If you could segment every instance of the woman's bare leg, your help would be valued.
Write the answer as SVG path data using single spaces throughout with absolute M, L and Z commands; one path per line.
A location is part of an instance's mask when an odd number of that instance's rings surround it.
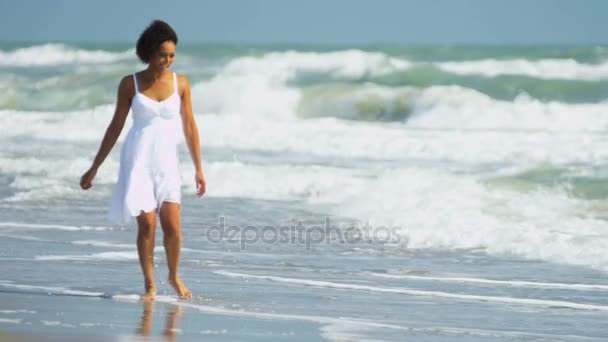
M 180 211 L 180 204 L 169 202 L 164 202 L 161 207 L 160 212 L 161 227 L 162 227 L 164 236 L 163 241 L 166 254 L 169 273 L 168 281 L 173 287 L 180 298 L 191 298 L 191 293 L 183 284 L 178 274 L 178 268 L 181 245 Z
M 137 246 L 140 264 L 144 278 L 144 284 L 145 292 L 142 296 L 142 300 L 153 300 L 156 293 L 156 288 L 153 271 L 154 245 L 155 241 L 156 215 L 155 211 L 146 213 L 142 212 L 137 218 L 138 229 L 137 240 Z

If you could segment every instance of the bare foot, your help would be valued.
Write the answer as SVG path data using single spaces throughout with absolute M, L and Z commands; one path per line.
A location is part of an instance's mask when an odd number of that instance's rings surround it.
M 169 282 L 176 292 L 180 299 L 187 299 L 191 298 L 192 294 L 191 291 L 186 288 L 179 277 L 176 277 L 176 279 L 169 279 Z
M 154 284 L 146 286 L 146 292 L 141 297 L 140 296 L 141 300 L 148 301 L 154 300 L 156 293 L 156 286 Z

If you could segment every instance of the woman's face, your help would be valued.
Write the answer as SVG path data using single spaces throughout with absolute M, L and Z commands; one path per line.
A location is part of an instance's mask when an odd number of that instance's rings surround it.
M 150 65 L 156 69 L 163 71 L 167 71 L 173 62 L 175 55 L 176 46 L 174 42 L 170 41 L 164 41 L 160 46 L 157 52 L 153 54 L 150 60 Z

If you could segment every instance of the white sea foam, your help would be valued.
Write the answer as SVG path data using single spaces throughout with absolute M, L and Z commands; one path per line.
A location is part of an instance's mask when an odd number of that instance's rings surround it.
M 492 253 L 590 266 L 608 270 L 608 259 L 600 246 L 606 242 L 605 222 L 589 218 L 588 204 L 568 196 L 567 191 L 557 190 L 514 193 L 497 189 L 492 190 L 479 183 L 479 175 L 452 174 L 448 161 L 465 170 L 485 163 L 506 164 L 508 169 L 522 170 L 542 163 L 599 165 L 608 158 L 608 139 L 602 135 L 587 133 L 466 131 L 434 131 L 407 129 L 399 125 L 380 126 L 351 123 L 330 119 L 296 121 L 275 121 L 260 119 L 243 120 L 234 116 L 201 116 L 203 152 L 207 146 L 232 150 L 249 149 L 253 146 L 257 150 L 349 159 L 419 161 L 435 163 L 436 168 L 383 167 L 367 162 L 365 170 L 311 165 L 295 166 L 287 164 L 257 165 L 237 161 L 205 163 L 209 196 L 291 200 L 303 200 L 315 204 L 329 205 L 333 213 L 372 221 L 379 224 L 399 225 L 411 248 L 482 248 Z M 16 181 L 27 192 L 12 198 L 51 198 L 79 192 L 76 182 L 67 190 L 62 187 L 68 177 L 77 179 L 80 171 L 51 173 L 45 177 L 46 187 L 59 189 L 57 193 L 46 193 L 39 190 L 34 176 L 22 175 L 30 170 L 43 173 L 45 160 L 4 158 L 1 166 L 6 173 L 17 174 Z M 112 183 L 118 165 L 115 159 L 110 158 L 102 171 Z M 182 170 L 185 187 L 191 187 L 187 180 L 192 179 L 192 168 L 188 160 L 184 160 Z M 75 230 L 87 228 L 51 225 L 29 226 L 35 229 L 52 229 Z M 89 163 L 79 161 L 73 164 L 84 166 Z M 0 226 L 9 229 L 10 222 Z M 27 183 L 19 179 L 31 177 Z M 232 179 L 245 180 L 237 184 Z M 53 167 L 62 168 L 59 162 Z
M 83 193 L 78 184 L 79 178 L 90 166 L 91 161 L 83 157 L 77 157 L 73 159 L 65 159 L 32 157 L 0 158 L 0 174 L 10 175 L 12 179 L 8 186 L 15 192 L 11 196 L 2 199 L 3 203 L 66 197 L 74 198 L 91 195 L 91 193 Z M 99 171 L 94 183 L 96 185 L 115 184 L 118 165 L 118 161 L 112 156 L 104 163 L 104 167 Z
M 22 319 L 18 319 L 4 318 L 0 318 L 0 323 L 18 324 L 20 324 L 22 321 Z
M 118 301 L 129 302 L 140 302 L 141 300 L 141 295 L 133 294 L 116 294 L 111 296 L 111 299 Z M 176 296 L 161 295 L 157 295 L 153 298 L 155 302 L 168 303 L 174 303 L 178 301 L 180 299 Z
M 12 314 L 16 313 L 20 314 L 23 313 L 30 314 L 34 314 L 38 312 L 34 310 L 19 309 L 17 310 L 0 310 L 0 314 Z
M 205 335 L 222 335 L 227 333 L 227 329 L 217 330 L 206 329 L 201 331 L 200 334 Z
M 107 105 L 85 110 L 62 112 L 40 112 L 4 110 L 0 110 L 0 131 L 2 138 L 27 137 L 32 137 L 43 140 L 56 141 L 82 142 L 91 141 L 100 141 L 103 136 L 105 128 L 107 127 L 111 120 L 113 112 L 113 106 Z M 131 125 L 131 120 L 127 120 L 124 130 L 126 131 Z
M 444 277 L 426 276 L 404 275 L 396 274 L 374 273 L 369 273 L 370 275 L 378 277 L 394 279 L 419 280 L 428 281 L 450 282 L 459 283 L 471 283 L 476 284 L 508 286 L 517 287 L 549 288 L 554 289 L 580 290 L 583 291 L 595 290 L 606 291 L 608 290 L 608 285 L 591 284 L 565 283 L 534 282 L 532 281 L 506 280 L 500 280 L 479 278 L 461 277 Z
M 138 260 L 138 256 L 136 251 L 122 252 L 124 251 L 112 251 L 110 252 L 106 252 L 89 254 L 71 255 L 41 255 L 33 257 L 35 260 L 48 261 L 81 261 L 94 260 L 113 261 L 134 260 Z
M 50 240 L 43 239 L 33 236 L 18 234 L 0 234 L 1 237 L 5 237 L 13 239 L 28 241 L 32 241 L 49 242 Z M 14 230 L 16 231 L 20 233 L 18 230 Z
M 381 126 L 347 123 L 331 119 L 309 120 L 293 123 L 253 119 L 244 120 L 234 117 L 205 116 L 200 118 L 203 148 L 210 147 L 247 150 L 254 148 L 261 151 L 278 152 L 293 152 L 308 155 L 349 159 L 354 158 L 362 158 L 372 160 L 402 160 L 455 161 L 474 164 L 511 162 L 516 164 L 577 162 L 594 164 L 608 157 L 608 153 L 602 146 L 608 147 L 608 140 L 603 135 L 582 132 L 578 134 L 536 131 L 530 132 L 521 131 L 453 130 L 432 131 L 413 129 L 399 125 Z M 422 117 L 419 126 L 427 125 Z
M 51 326 L 57 326 L 62 325 L 62 322 L 58 321 L 53 321 L 41 320 L 41 321 L 44 325 Z
M 255 275 L 218 270 L 213 273 L 220 275 L 237 278 L 254 279 L 265 280 L 282 283 L 326 288 L 354 290 L 382 293 L 388 293 L 441 298 L 460 300 L 468 300 L 499 303 L 540 306 L 554 308 L 558 307 L 585 310 L 589 310 L 608 311 L 608 306 L 593 304 L 587 304 L 563 301 L 528 298 L 520 298 L 464 294 L 434 291 L 415 290 L 402 287 L 386 287 L 323 281 L 263 275 Z
M 216 169 L 210 166 L 208 179 L 211 185 L 217 179 L 216 189 L 209 188 L 210 196 L 231 196 L 255 198 L 298 199 L 317 205 L 322 204 L 334 215 L 357 218 L 375 227 L 386 226 L 395 228 L 403 248 L 470 248 L 481 249 L 496 255 L 513 255 L 533 259 L 589 266 L 604 270 L 608 270 L 608 258 L 602 246 L 608 243 L 605 220 L 593 218 L 591 203 L 569 195 L 567 190 L 559 187 L 531 189 L 525 192 L 515 191 L 508 188 L 493 188 L 480 183 L 478 175 L 453 174 L 449 169 L 409 168 L 397 168 L 386 170 L 351 171 L 347 169 L 329 168 L 309 169 L 305 167 L 271 167 L 253 166 L 235 162 L 222 164 Z M 235 185 L 226 179 L 245 180 Z M 259 182 L 268 178 L 270 182 Z
M 23 284 L 17 284 L 10 282 L 0 281 L 0 287 L 11 288 L 20 290 L 31 291 L 38 291 L 46 293 L 66 295 L 83 296 L 99 297 L 105 295 L 104 293 L 87 291 L 68 289 L 70 288 L 61 287 L 43 286 Z
M 413 112 L 407 123 L 408 126 L 435 129 L 481 129 L 512 130 L 532 130 L 562 132 L 575 131 L 605 131 L 608 127 L 608 119 L 604 114 L 608 109 L 608 103 L 578 104 L 569 104 L 558 102 L 544 102 L 522 95 L 512 101 L 495 100 L 486 95 L 471 89 L 455 86 L 435 86 L 423 90 L 415 100 Z
M 218 197 L 243 197 L 278 200 L 305 199 L 313 199 L 324 192 L 338 192 L 341 188 L 349 186 L 360 181 L 355 172 L 339 168 L 322 166 L 264 165 L 251 165 L 237 161 L 225 162 L 218 161 L 206 164 L 205 171 L 209 186 L 207 196 Z M 52 198 L 75 197 L 95 194 L 91 193 L 83 194 L 76 181 L 80 175 L 89 166 L 79 159 L 75 161 L 65 161 L 64 164 L 80 165 L 69 170 L 46 174 L 45 159 L 7 159 L 5 172 L 17 175 L 11 185 L 17 192 L 9 198 L 4 199 L 5 202 L 14 202 Z M 0 228 L 20 227 L 34 229 L 89 230 L 97 230 L 112 229 L 109 227 L 97 227 L 37 224 L 14 222 L 0 223 Z M 117 161 L 109 160 L 102 170 L 103 174 L 94 184 L 114 184 L 118 165 Z M 182 180 L 193 179 L 193 170 L 189 161 L 182 161 Z M 48 160 L 48 164 L 59 166 L 63 161 Z M 182 185 L 188 189 L 193 188 L 193 183 L 184 181 Z M 272 182 L 262 182 L 261 179 L 272 179 Z M 235 183 L 232 179 L 241 179 L 240 183 Z M 108 196 L 107 191 L 98 195 Z M 40 172 L 33 166 L 39 166 Z M 45 189 L 40 189 L 42 184 Z M 36 180 L 42 177 L 42 181 Z
M 240 57 L 232 60 L 209 81 L 202 82 L 193 86 L 193 106 L 197 112 L 244 115 L 248 117 L 252 115 L 278 119 L 291 119 L 295 117 L 296 107 L 300 98 L 299 89 L 288 86 L 289 82 L 306 75 L 320 75 L 337 79 L 356 79 L 369 75 L 377 75 L 406 69 L 411 65 L 408 61 L 391 57 L 381 53 L 366 52 L 358 50 L 347 50 L 326 53 L 289 51 L 270 53 L 260 57 Z
M 608 79 L 608 62 L 604 62 L 599 64 L 587 64 L 579 62 L 573 59 L 544 59 L 538 60 L 516 59 L 499 60 L 495 59 L 483 59 L 479 60 L 474 60 L 454 62 L 443 62 L 435 64 L 442 70 L 453 73 L 467 75 L 479 75 L 487 77 L 493 77 L 501 75 L 521 75 L 544 79 L 588 80 L 599 80 Z
M 395 60 L 384 55 L 352 51 L 323 54 L 317 53 L 310 55 L 302 53 L 284 54 L 276 53 L 257 58 L 251 57 L 236 58 L 217 73 L 213 79 L 195 84 L 192 89 L 195 112 L 244 116 L 248 118 L 261 117 L 276 120 L 288 120 L 297 116 L 298 110 L 303 104 L 307 115 L 320 116 L 357 117 L 351 111 L 379 111 L 378 115 L 383 118 L 382 111 L 399 112 L 414 107 L 409 115 L 416 119 L 406 123 L 416 127 L 462 129 L 526 129 L 561 131 L 584 130 L 605 130 L 608 126 L 608 120 L 605 115 L 608 104 L 568 104 L 557 102 L 544 103 L 523 95 L 512 102 L 495 100 L 477 91 L 457 86 L 437 86 L 415 91 L 410 88 L 387 87 L 370 84 L 358 85 L 350 91 L 325 84 L 325 89 L 311 99 L 302 97 L 302 88 L 291 86 L 290 82 L 302 75 L 313 73 L 351 79 L 365 75 L 407 69 L 411 63 L 403 60 Z
M 527 258 L 589 266 L 608 270 L 608 260 L 602 246 L 608 242 L 604 221 L 594 219 L 589 213 L 591 209 L 585 201 L 569 197 L 567 191 L 556 189 L 521 193 L 489 188 L 480 183 L 477 175 L 452 174 L 449 169 L 393 168 L 346 169 L 334 167 L 278 165 L 253 165 L 235 161 L 206 163 L 206 175 L 209 183 L 208 196 L 290 200 L 303 200 L 313 204 L 327 205 L 331 213 L 368 221 L 375 225 L 401 226 L 400 233 L 408 243 L 403 248 L 481 248 L 493 254 L 522 256 Z M 337 144 L 319 139 L 308 140 L 309 146 L 300 145 L 294 138 L 294 149 L 305 146 L 310 153 L 312 145 L 318 145 L 320 154 L 342 151 L 345 158 L 350 153 L 368 155 L 375 150 L 379 155 L 399 157 L 399 151 L 393 147 L 402 148 L 401 158 L 440 158 L 456 157 L 473 164 L 486 161 L 521 163 L 526 166 L 552 158 L 556 161 L 578 161 L 593 164 L 600 159 L 602 149 L 592 149 L 588 153 L 598 153 L 597 157 L 582 151 L 576 144 L 579 138 L 575 135 L 563 135 L 563 146 L 559 151 L 550 136 L 518 134 L 523 139 L 510 146 L 498 143 L 480 144 L 474 141 L 475 134 L 455 134 L 451 145 L 446 138 L 449 134 L 442 133 L 442 143 L 422 138 L 427 132 L 411 132 L 403 137 L 401 129 L 386 128 L 376 141 L 385 142 L 386 150 L 371 141 L 365 146 L 357 139 L 341 141 Z M 112 229 L 108 227 L 95 227 L 2 222 L 0 228 L 11 230 L 19 229 L 98 230 Z M 345 137 L 341 133 L 363 132 L 370 135 L 381 128 L 356 125 L 349 127 L 337 122 L 333 127 L 338 137 Z M 183 179 L 192 179 L 190 163 L 184 160 Z M 301 127 L 312 123 L 304 123 L 298 126 L 286 125 L 282 127 Z M 39 196 L 33 186 L 30 194 Z M 418 150 L 422 142 L 428 149 Z M 321 151 L 323 143 L 329 151 Z M 542 148 L 532 148 L 533 143 Z M 232 179 L 243 180 L 237 184 Z M 252 128 L 247 132 L 257 132 Z
M 123 60 L 136 59 L 133 48 L 123 52 L 111 52 L 100 50 L 89 50 L 79 49 L 62 44 L 43 44 L 7 51 L 0 50 L 0 65 L 5 66 L 31 67 L 34 66 L 51 66 L 56 65 L 79 64 L 84 63 L 91 64 L 110 63 Z
M 406 125 L 379 126 L 364 124 L 355 124 L 331 119 L 305 120 L 289 122 L 252 117 L 245 120 L 237 116 L 197 116 L 203 147 L 215 147 L 219 148 L 303 153 L 321 156 L 338 156 L 342 158 L 452 160 L 480 163 L 508 161 L 557 162 L 573 162 L 592 163 L 606 159 L 608 149 L 604 148 L 608 141 L 602 133 L 608 125 L 607 104 L 586 105 L 546 104 L 523 98 L 511 103 L 492 100 L 479 93 L 456 87 L 438 87 L 425 90 L 415 103 L 414 111 Z M 110 121 L 110 111 L 102 115 L 80 112 L 57 114 L 59 115 L 12 112 L 0 113 L 4 136 L 26 136 L 41 140 L 86 141 L 100 141 L 105 125 Z M 4 158 L 0 167 L 10 173 L 24 171 L 28 168 L 42 172 L 51 161 L 45 160 L 36 166 L 37 160 Z M 68 167 L 58 168 L 59 172 L 76 176 L 90 162 L 85 158 L 68 161 Z M 114 181 L 115 172 L 104 173 L 107 167 L 103 167 L 99 180 L 107 183 Z M 423 128 L 440 131 L 422 131 L 417 128 Z M 117 163 L 117 159 L 109 158 L 109 163 Z
M 76 231 L 97 231 L 111 230 L 115 229 L 111 227 L 95 226 L 74 226 L 70 225 L 50 224 L 44 224 L 21 222 L 0 222 L 0 228 L 13 230 L 17 229 L 21 230 L 25 229 L 40 230 L 53 230 Z
M 232 60 L 221 73 L 229 75 L 265 74 L 270 75 L 272 79 L 279 83 L 289 81 L 302 74 L 309 73 L 320 75 L 331 75 L 337 78 L 355 79 L 369 75 L 379 75 L 409 68 L 411 64 L 408 60 L 392 57 L 380 52 L 369 52 L 353 49 L 329 52 L 302 52 L 298 51 L 272 52 L 259 57 L 239 57 Z
M 210 185 L 208 195 L 222 197 L 239 197 L 243 196 L 251 198 L 280 200 L 303 199 L 313 199 L 324 193 L 338 192 L 360 181 L 356 177 L 356 172 L 338 168 L 319 166 L 304 166 L 278 165 L 266 166 L 245 164 L 237 161 L 231 162 L 219 162 L 211 163 L 207 166 L 206 177 Z M 261 179 L 267 179 L 272 181 L 265 182 Z M 233 181 L 239 178 L 239 182 Z
M 605 221 L 588 215 L 589 202 L 571 197 L 563 189 L 543 189 L 525 192 L 489 188 L 479 183 L 476 176 L 457 175 L 426 169 L 405 169 L 385 172 L 374 180 L 366 183 L 360 188 L 351 188 L 347 194 L 336 201 L 331 194 L 327 199 L 332 203 L 337 203 L 334 210 L 337 215 L 358 218 L 375 226 L 393 227 L 397 231 L 404 248 L 447 248 L 483 249 L 495 255 L 514 255 L 532 259 L 589 266 L 608 271 L 608 258 L 602 246 L 608 243 L 608 234 Z
M 96 247 L 113 248 L 118 248 L 133 249 L 136 247 L 132 244 L 124 244 L 112 242 L 103 241 L 91 240 L 80 240 L 76 241 L 71 241 L 72 244 L 90 246 Z
M 47 176 L 51 175 L 55 177 L 71 177 L 78 174 L 83 168 L 88 166 L 86 158 L 66 159 L 47 158 L 35 157 L 11 158 L 4 158 L 0 157 L 0 172 L 4 174 L 21 174 L 41 176 Z M 12 183 L 14 187 L 28 186 L 28 177 L 21 180 L 17 180 Z M 40 187 L 40 182 L 44 182 L 44 177 L 38 177 L 37 181 Z
M 608 103 L 586 104 L 568 104 L 557 102 L 541 102 L 523 95 L 511 102 L 496 100 L 474 90 L 455 86 L 437 86 L 418 91 L 411 91 L 411 111 L 405 124 L 402 128 L 421 128 L 435 130 L 448 130 L 467 133 L 472 130 L 493 130 L 489 134 L 495 131 L 570 133 L 580 132 L 603 133 L 608 127 L 608 118 L 604 114 L 608 109 Z M 231 147 L 230 141 L 206 139 L 209 133 L 214 138 L 219 135 L 241 135 L 237 141 L 244 139 L 243 135 L 251 135 L 250 147 L 265 146 L 265 140 L 272 141 L 273 146 L 277 145 L 272 139 L 296 139 L 300 141 L 312 134 L 319 135 L 341 133 L 337 138 L 356 140 L 357 136 L 351 136 L 367 131 L 376 135 L 385 131 L 387 127 L 365 124 L 355 125 L 330 119 L 285 122 L 274 117 L 266 115 L 267 110 L 258 108 L 252 105 L 235 110 L 238 115 L 213 116 L 207 115 L 196 115 L 203 141 Z M 5 110 L 0 112 L 1 136 L 5 138 L 25 137 L 51 141 L 84 142 L 96 143 L 101 140 L 104 131 L 111 119 L 112 109 L 109 105 L 90 110 L 67 112 L 26 112 Z M 292 119 L 296 116 L 297 102 L 285 97 L 277 96 L 271 101 L 261 100 L 266 105 L 283 107 L 277 111 L 282 117 Z M 228 98 L 224 100 L 204 94 L 201 98 L 208 98 L 231 106 L 235 103 Z M 337 99 L 335 104 L 327 104 L 327 112 L 331 114 L 343 99 Z M 393 106 L 394 97 L 387 96 L 387 107 Z M 214 134 L 206 128 L 210 125 L 220 126 L 210 128 L 218 131 Z M 127 120 L 124 132 L 130 128 L 131 120 Z M 199 112 L 209 113 L 205 108 Z M 311 143 L 309 138 L 305 143 Z
M 92 245 L 101 247 L 116 248 L 131 249 L 131 251 L 113 251 L 88 254 L 64 255 L 39 255 L 34 257 L 35 260 L 56 261 L 72 261 L 95 260 L 111 261 L 134 260 L 138 259 L 137 251 L 135 249 L 135 245 L 110 243 L 102 241 L 72 241 L 71 243 Z M 156 246 L 153 251 L 158 254 L 164 254 L 164 247 L 160 246 Z

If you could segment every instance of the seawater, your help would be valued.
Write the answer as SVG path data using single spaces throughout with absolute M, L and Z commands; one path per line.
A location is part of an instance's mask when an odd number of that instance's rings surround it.
M 602 327 L 606 317 L 608 282 L 606 167 L 608 163 L 608 47 L 551 47 L 247 46 L 180 44 L 173 70 L 188 76 L 192 88 L 193 106 L 200 133 L 208 192 L 203 200 L 195 199 L 192 166 L 184 143 L 180 149 L 183 190 L 183 234 L 182 277 L 198 297 L 184 307 L 190 324 L 202 324 L 207 313 L 277 322 L 269 327 L 258 326 L 296 339 L 359 340 L 600 340 L 607 336 Z M 121 138 L 100 170 L 93 189 L 84 193 L 78 186 L 78 178 L 90 164 L 112 115 L 118 79 L 142 68 L 130 45 L 73 45 L 57 44 L 17 44 L 0 46 L 0 220 L 2 274 L 0 288 L 5 293 L 61 293 L 76 303 L 83 300 L 70 295 L 115 297 L 106 307 L 142 290 L 134 241 L 136 226 L 112 227 L 106 219 L 107 202 L 117 174 Z M 57 324 L 34 307 L 14 301 L 0 319 L 3 328 L 69 329 L 70 324 L 83 331 L 108 328 L 103 318 L 66 317 Z M 194 339 L 204 331 L 219 331 L 225 337 L 254 339 L 260 336 L 224 322 L 224 329 L 183 329 L 183 336 Z M 159 287 L 167 292 L 160 226 L 156 258 Z M 314 336 L 304 334 L 297 324 L 312 324 Z M 131 334 L 131 327 L 116 325 L 115 334 Z

